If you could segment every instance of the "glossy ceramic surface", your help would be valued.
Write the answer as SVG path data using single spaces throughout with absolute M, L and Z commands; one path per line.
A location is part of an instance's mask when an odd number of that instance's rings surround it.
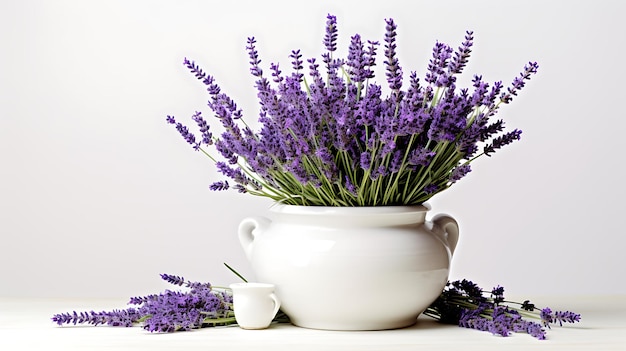
M 265 329 L 270 325 L 280 307 L 280 302 L 274 293 L 275 285 L 264 283 L 236 283 L 229 286 L 233 292 L 233 305 L 237 324 L 244 329 Z

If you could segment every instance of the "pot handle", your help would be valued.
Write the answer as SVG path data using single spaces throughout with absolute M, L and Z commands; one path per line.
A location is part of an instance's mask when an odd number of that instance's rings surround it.
M 269 218 L 263 217 L 249 217 L 241 221 L 238 228 L 238 235 L 240 243 L 248 259 L 251 260 L 253 248 L 254 241 L 257 235 L 261 233 L 268 227 L 271 222 Z
M 458 242 L 459 234 L 459 229 L 457 221 L 452 217 L 448 215 L 444 214 L 439 214 L 434 216 L 432 220 L 433 224 L 433 231 L 448 247 L 452 256 L 454 252 Z
M 271 293 L 270 296 L 274 303 L 274 308 L 272 316 L 274 316 L 271 318 L 274 318 L 278 312 L 281 304 L 279 299 L 275 293 Z

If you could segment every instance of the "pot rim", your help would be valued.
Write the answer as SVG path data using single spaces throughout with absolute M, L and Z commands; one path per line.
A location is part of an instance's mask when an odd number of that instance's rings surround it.
M 421 213 L 425 213 L 431 210 L 431 206 L 429 204 L 425 203 L 421 205 L 391 206 L 354 206 L 350 207 L 332 206 L 314 206 L 288 205 L 279 203 L 275 203 L 270 207 L 269 211 L 273 213 L 307 215 L 344 215 L 348 214 L 355 215 L 398 214 Z

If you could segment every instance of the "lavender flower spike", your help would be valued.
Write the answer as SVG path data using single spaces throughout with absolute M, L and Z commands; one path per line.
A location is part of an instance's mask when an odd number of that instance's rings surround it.
M 508 88 L 506 93 L 502 93 L 501 97 L 502 103 L 511 103 L 513 96 L 516 96 L 518 91 L 522 89 L 525 85 L 525 81 L 530 79 L 531 75 L 537 73 L 538 67 L 537 62 L 529 62 L 524 68 L 524 70 L 520 73 L 519 77 L 513 79 L 512 86 Z
M 541 310 L 540 315 L 543 325 L 550 328 L 550 324 L 558 322 L 561 327 L 563 323 L 572 323 L 580 321 L 581 315 L 576 313 L 568 311 L 558 311 L 554 312 L 549 308 L 547 307 Z
M 184 58 L 183 62 L 186 67 L 194 74 L 196 78 L 202 81 L 205 85 L 209 86 L 213 84 L 214 78 L 211 76 L 205 73 L 200 67 L 195 64 L 195 62 L 191 61 L 186 58 Z
M 192 118 L 197 124 L 201 133 L 202 133 L 202 143 L 206 145 L 212 145 L 213 143 L 213 136 L 211 132 L 210 131 L 210 127 L 206 121 L 202 116 L 201 112 L 196 111 L 192 117 Z
M 103 325 L 118 326 L 131 327 L 136 320 L 139 319 L 139 314 L 137 310 L 133 308 L 130 308 L 126 310 L 115 310 L 108 312 L 98 312 L 92 311 L 79 313 L 75 311 L 71 313 L 65 313 L 57 314 L 52 317 L 52 321 L 60 325 L 67 324 L 71 324 L 75 325 L 80 324 Z
M 161 278 L 171 284 L 181 286 L 185 283 L 185 279 L 183 277 L 167 274 L 161 274 Z
M 301 55 L 300 50 L 293 50 L 289 57 L 293 59 L 292 64 L 293 70 L 295 71 L 293 75 L 299 83 L 302 81 L 304 74 L 300 72 L 303 68 L 302 53 Z
M 262 76 L 263 72 L 259 65 L 262 62 L 259 58 L 258 53 L 255 46 L 256 40 L 254 37 L 249 37 L 247 40 L 247 44 L 246 48 L 248 52 L 250 60 L 249 62 L 251 66 L 250 71 L 253 76 L 260 77 Z
M 348 58 L 347 64 L 349 68 L 348 72 L 351 74 L 352 81 L 358 84 L 364 82 L 367 77 L 369 76 L 369 72 L 366 72 L 365 68 L 369 61 L 366 57 L 364 53 L 364 46 L 361 40 L 360 35 L 356 34 L 351 39 L 351 43 L 349 47 Z
M 169 124 L 175 124 L 176 128 L 183 138 L 191 145 L 192 145 L 195 150 L 198 150 L 200 146 L 196 141 L 195 135 L 189 131 L 189 129 L 185 126 L 180 123 L 176 122 L 175 118 L 172 116 L 167 115 L 166 120 Z
M 402 88 L 402 70 L 399 64 L 399 62 L 396 56 L 396 31 L 397 27 L 393 20 L 394 19 L 387 19 L 386 22 L 385 45 L 385 52 L 386 60 L 383 62 L 387 65 L 386 72 L 387 79 L 390 89 L 398 91 Z
M 473 31 L 467 31 L 465 36 L 465 40 L 458 49 L 451 60 L 449 67 L 449 75 L 460 74 L 467 63 L 471 53 L 471 48 L 473 45 Z
M 221 191 L 229 189 L 230 185 L 229 185 L 228 181 L 217 181 L 219 182 L 215 182 L 209 186 L 210 190 L 215 191 Z
M 337 36 L 338 38 L 337 21 L 336 16 L 328 14 L 327 16 L 326 29 L 326 33 L 323 41 L 324 45 L 329 52 L 334 52 L 337 48 Z
M 484 154 L 487 156 L 492 156 L 489 154 L 495 152 L 495 150 L 500 148 L 511 143 L 516 140 L 519 140 L 522 132 L 521 130 L 515 129 L 513 131 L 500 136 L 493 139 L 492 143 L 485 146 L 484 149 Z
M 466 175 L 471 171 L 471 168 L 469 164 L 465 164 L 457 167 L 452 170 L 450 177 L 450 181 L 451 183 L 455 183 Z
M 368 40 L 368 48 L 366 54 L 366 64 L 368 68 L 369 69 L 365 70 L 366 78 L 369 79 L 374 78 L 374 71 L 372 68 L 377 65 L 376 64 L 376 51 L 379 44 L 379 42 L 378 41 L 374 41 Z
M 428 71 L 425 77 L 425 81 L 429 83 L 434 84 L 438 87 L 449 87 L 454 81 L 451 75 L 452 72 L 445 71 L 449 66 L 449 59 L 451 58 L 453 49 L 448 45 L 443 43 L 437 42 L 433 49 L 432 59 L 429 62 L 428 67 Z
M 561 327 L 564 323 L 570 323 L 579 322 L 581 318 L 581 315 L 573 312 L 567 311 L 557 311 L 554 316 L 554 320 L 558 322 Z

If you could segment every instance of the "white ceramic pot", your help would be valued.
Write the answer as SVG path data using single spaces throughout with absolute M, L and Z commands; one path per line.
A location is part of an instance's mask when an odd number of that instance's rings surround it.
M 458 239 L 458 225 L 452 217 L 439 214 L 430 221 L 425 220 L 429 206 L 330 207 L 275 205 L 270 210 L 270 218 L 256 217 L 244 219 L 239 226 L 239 238 L 259 282 L 274 283 L 283 310 L 295 325 L 309 328 L 335 330 L 376 330 L 400 328 L 414 324 L 417 318 L 441 293 L 448 278 L 450 260 Z

